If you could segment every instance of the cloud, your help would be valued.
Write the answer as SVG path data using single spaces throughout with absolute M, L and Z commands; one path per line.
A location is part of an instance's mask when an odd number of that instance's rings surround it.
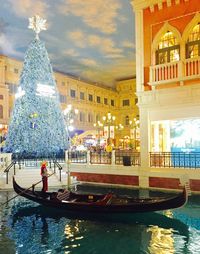
M 48 6 L 47 4 L 39 0 L 8 0 L 8 1 L 10 4 L 12 10 L 17 16 L 22 17 L 29 17 L 37 14 L 38 15 L 44 18 L 45 17 L 47 16 L 47 12 Z
M 115 43 L 112 39 L 104 37 L 105 36 L 101 37 L 97 35 L 93 34 L 87 35 L 89 34 L 84 33 L 80 30 L 76 30 L 69 33 L 68 34 L 69 38 L 73 41 L 73 44 L 80 48 L 91 47 L 96 49 L 102 53 L 103 54 L 114 55 L 118 55 L 122 53 L 124 51 L 121 49 L 116 47 Z
M 99 67 L 92 69 L 83 69 L 81 73 L 81 76 L 85 77 L 90 80 L 96 81 L 96 82 L 105 84 L 108 86 L 113 87 L 114 85 L 114 80 L 122 78 L 129 78 L 130 76 L 134 76 L 136 72 L 136 65 L 134 61 L 134 60 L 121 59 L 114 64 L 110 65 L 105 65 L 100 68 Z
M 107 34 L 115 33 L 117 29 L 116 25 L 116 21 L 115 21 L 119 14 L 118 15 L 118 10 L 122 7 L 120 3 L 116 0 L 109 0 L 105 1 L 99 0 L 89 0 L 85 1 L 81 0 L 65 0 L 65 2 L 60 6 L 58 8 L 60 12 L 66 15 L 73 14 L 71 15 L 77 16 L 82 18 L 84 23 L 91 27 L 100 31 Z
M 68 49 L 69 50 L 65 50 L 63 53 L 64 55 L 69 56 L 75 57 L 79 56 L 79 53 L 73 49 Z
M 23 54 L 15 50 L 14 45 L 12 44 L 10 39 L 8 38 L 3 34 L 1 34 L 0 37 L 0 52 L 5 55 L 12 55 L 16 57 L 22 57 L 23 55 Z
M 85 65 L 88 66 L 97 66 L 97 62 L 95 60 L 87 58 L 83 59 L 82 58 L 80 62 Z
M 86 47 L 87 43 L 86 45 L 86 41 L 84 33 L 80 30 L 76 29 L 78 30 L 73 31 L 68 33 L 68 37 L 73 41 L 76 46 L 82 48 Z
M 122 46 L 128 48 L 135 48 L 134 42 L 133 42 L 126 40 L 122 42 Z

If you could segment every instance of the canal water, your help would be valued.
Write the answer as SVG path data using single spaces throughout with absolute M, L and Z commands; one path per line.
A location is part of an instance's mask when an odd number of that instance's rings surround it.
M 194 194 L 189 200 L 186 206 L 182 208 L 160 212 L 138 214 L 112 215 L 91 215 L 63 213 L 56 209 L 50 209 L 36 204 L 21 197 L 15 198 L 6 205 L 0 207 L 0 254 L 38 254 L 42 253 L 61 254 L 159 254 L 196 254 L 200 253 L 200 196 Z M 81 185 L 76 187 L 77 191 L 86 192 L 106 193 L 108 190 L 118 194 L 132 195 L 137 197 L 146 196 L 169 196 L 174 194 L 151 191 L 124 189 L 117 189 L 109 187 L 100 187 Z M 13 192 L 0 191 L 0 200 L 1 204 L 17 194 Z

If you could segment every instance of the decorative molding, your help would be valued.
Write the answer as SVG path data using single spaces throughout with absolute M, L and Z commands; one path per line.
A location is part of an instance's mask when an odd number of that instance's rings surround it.
M 171 6 L 171 2 L 173 1 L 170 0 L 133 0 L 131 1 L 131 5 L 132 5 L 134 10 L 136 11 L 137 10 L 141 10 L 149 7 L 153 5 L 158 5 L 159 11 L 161 7 L 161 10 L 162 9 L 161 5 L 163 4 L 161 3 L 167 2 L 167 5 L 168 7 Z M 180 4 L 180 0 L 175 0 L 175 4 Z M 185 0 L 183 1 L 187 2 L 190 0 Z
M 197 25 L 200 21 L 200 13 L 196 13 L 192 20 L 189 22 L 184 30 L 182 37 L 183 42 L 186 42 L 190 33 L 196 24 Z
M 163 26 L 158 32 L 154 38 L 153 42 L 152 43 L 152 49 L 154 52 L 157 48 L 158 41 L 159 41 L 162 35 L 168 31 L 170 31 L 174 33 L 174 34 L 177 38 L 180 43 L 181 39 L 181 35 L 179 31 L 175 27 L 171 25 L 167 22 L 165 22 Z

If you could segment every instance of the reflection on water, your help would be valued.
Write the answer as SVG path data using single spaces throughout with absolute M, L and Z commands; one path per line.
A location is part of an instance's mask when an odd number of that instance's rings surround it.
M 197 254 L 200 248 L 200 226 L 199 222 L 200 206 L 199 197 L 194 196 L 190 198 L 189 203 L 184 208 L 173 210 L 168 210 L 161 213 L 152 213 L 120 215 L 91 214 L 69 213 L 63 212 L 56 209 L 49 209 L 19 197 L 12 201 L 2 209 L 0 211 L 0 253 L 10 254 L 19 253 L 27 254 L 50 253 L 77 254 L 81 253 L 92 254 L 106 254 L 110 253 L 119 254 L 173 254 Z M 0 192 L 0 202 L 3 203 L 6 199 L 11 198 L 14 193 L 10 192 Z

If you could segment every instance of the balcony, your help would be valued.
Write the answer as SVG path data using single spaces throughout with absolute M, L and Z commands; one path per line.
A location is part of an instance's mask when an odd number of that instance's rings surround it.
M 163 84 L 178 82 L 180 82 L 193 79 L 200 78 L 200 57 L 196 58 L 193 58 L 187 59 L 183 61 L 179 61 L 163 64 L 152 66 L 150 66 L 150 80 L 149 84 L 152 86 L 155 86 Z

